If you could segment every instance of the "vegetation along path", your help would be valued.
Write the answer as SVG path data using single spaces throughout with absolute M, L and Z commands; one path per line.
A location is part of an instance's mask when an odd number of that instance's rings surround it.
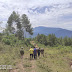
M 41 44 L 38 43 L 37 45 L 34 41 L 31 41 L 31 45 L 32 44 L 38 47 L 38 46 L 42 48 L 46 48 L 43 50 L 45 51 L 44 56 L 45 57 L 39 56 L 41 57 L 36 59 L 38 60 L 30 60 L 29 49 L 29 48 L 26 49 L 25 47 L 26 51 L 25 49 L 25 55 L 24 53 L 23 59 L 20 59 L 18 52 L 19 54 L 19 50 L 17 51 L 18 48 L 13 48 L 13 52 L 12 50 L 9 50 L 8 54 L 7 51 L 6 54 L 2 54 L 1 52 L 0 56 L 1 54 L 0 59 L 1 61 L 0 62 L 3 62 L 1 63 L 6 62 L 3 64 L 5 64 L 11 60 L 12 59 L 12 61 L 10 61 L 16 63 L 12 65 L 14 66 L 13 69 L 10 71 L 1 71 L 0 69 L 0 72 L 72 72 L 72 47 L 68 46 L 67 47 L 65 46 L 61 46 L 55 47 L 45 46 Z M 2 47 L 4 48 L 8 51 L 6 48 L 10 47 L 8 46 L 4 46 L 6 47 Z M 13 56 L 9 56 L 9 53 L 10 55 L 14 55 Z M 2 57 L 6 58 L 3 60 Z M 10 54 L 12 51 L 13 54 Z M 17 54 L 18 56 L 16 59 Z M 11 59 L 7 59 L 10 58 L 11 58 Z
M 29 57 L 30 59 L 29 54 L 30 53 L 26 54 L 23 56 L 23 59 L 19 59 L 16 65 L 16 68 L 11 70 L 10 72 L 36 72 L 36 60 L 30 60 Z M 35 44 L 33 40 L 32 42 L 30 43 L 34 45 Z

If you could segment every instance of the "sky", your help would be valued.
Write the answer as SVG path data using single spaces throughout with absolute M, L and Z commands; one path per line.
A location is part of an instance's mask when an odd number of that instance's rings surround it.
M 5 27 L 7 23 L 8 18 L 13 11 L 15 11 L 19 13 L 20 15 L 25 14 L 27 15 L 30 20 L 31 23 L 33 28 L 40 26 L 51 27 L 61 28 L 65 29 L 72 30 L 72 0 L 0 0 L 0 23 L 1 21 L 4 22 L 0 24 L 1 27 Z

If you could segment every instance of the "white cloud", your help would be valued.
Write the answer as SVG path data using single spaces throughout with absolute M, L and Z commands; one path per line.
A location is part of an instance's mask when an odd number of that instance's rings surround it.
M 31 22 L 33 27 L 42 26 L 55 27 L 59 27 L 63 28 L 70 29 L 72 30 L 70 25 L 69 24 L 68 25 L 69 21 L 72 26 L 72 19 L 69 20 L 69 18 L 66 22 L 65 18 L 63 21 L 61 18 L 62 17 L 65 15 L 67 15 L 72 14 L 72 7 L 68 7 L 71 5 L 68 3 L 72 2 L 72 0 L 1 0 L 0 3 L 0 18 L 1 16 L 0 21 L 3 21 L 4 23 L 3 27 L 5 24 L 5 23 L 7 20 L 9 16 L 12 12 L 13 11 L 17 11 L 21 14 L 25 13 L 26 14 L 27 14 L 30 19 Z M 31 9 L 29 8 L 34 9 L 38 7 L 40 9 L 44 7 L 45 6 L 49 7 L 50 10 L 49 12 L 48 8 L 45 8 L 45 12 L 44 13 L 40 13 L 36 10 L 37 11 L 29 10 Z M 51 5 L 53 7 L 50 8 Z

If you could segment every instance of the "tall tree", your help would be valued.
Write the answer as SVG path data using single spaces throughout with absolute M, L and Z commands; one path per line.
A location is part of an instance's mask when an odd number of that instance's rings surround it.
M 23 14 L 20 19 L 20 15 L 14 11 L 13 11 L 9 18 L 8 19 L 7 23 L 8 23 L 7 27 L 7 31 L 6 29 L 7 33 L 11 34 L 9 33 L 14 33 L 14 30 L 16 34 L 19 38 L 19 39 L 23 37 L 24 39 L 24 35 L 26 31 L 27 32 L 31 35 L 33 34 L 33 28 L 31 26 L 30 21 L 27 16 L 26 14 Z
M 23 14 L 21 18 L 22 25 L 24 32 L 28 32 L 31 36 L 33 33 L 33 28 L 31 26 L 30 21 L 27 16 L 26 14 Z
M 21 24 L 20 19 L 19 17 L 16 21 L 17 27 L 17 32 L 16 33 L 19 39 L 22 39 L 23 35 L 22 25 Z
M 13 11 L 9 18 L 8 19 L 7 24 L 8 22 L 8 24 L 7 28 L 10 33 L 13 33 L 14 29 L 15 30 L 14 26 L 16 23 L 16 21 L 19 17 L 19 14 L 14 11 Z M 14 24 L 14 25 L 13 25 L 13 24 Z

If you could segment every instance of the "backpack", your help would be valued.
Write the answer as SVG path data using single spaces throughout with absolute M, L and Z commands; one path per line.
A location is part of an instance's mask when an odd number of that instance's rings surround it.
M 23 55 L 24 54 L 24 50 L 20 50 L 20 54 Z

